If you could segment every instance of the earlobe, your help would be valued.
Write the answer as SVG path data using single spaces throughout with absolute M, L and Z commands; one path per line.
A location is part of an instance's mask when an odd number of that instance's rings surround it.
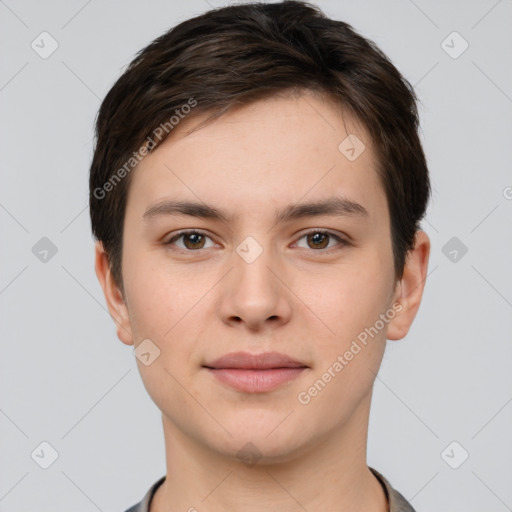
M 127 345 L 132 345 L 134 344 L 127 306 L 120 290 L 114 281 L 106 253 L 102 243 L 97 241 L 95 245 L 95 268 L 96 274 L 103 291 L 109 312 L 116 326 L 117 335 L 120 340 Z
M 403 274 L 399 283 L 397 283 L 396 290 L 394 297 L 394 302 L 400 304 L 401 309 L 388 325 L 387 335 L 387 339 L 394 340 L 398 340 L 404 338 L 407 334 L 412 324 L 420 305 L 426 280 L 430 249 L 430 240 L 427 234 L 421 230 L 417 230 L 415 237 L 415 244 L 413 249 L 408 252 Z

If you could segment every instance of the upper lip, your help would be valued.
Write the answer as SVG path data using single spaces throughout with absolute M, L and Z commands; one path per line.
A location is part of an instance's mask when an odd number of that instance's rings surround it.
M 292 368 L 307 367 L 307 365 L 284 354 L 276 352 L 269 352 L 257 354 L 253 354 L 246 352 L 233 352 L 225 355 L 215 360 L 204 365 L 206 368 L 221 369 L 255 369 L 260 370 L 276 368 Z

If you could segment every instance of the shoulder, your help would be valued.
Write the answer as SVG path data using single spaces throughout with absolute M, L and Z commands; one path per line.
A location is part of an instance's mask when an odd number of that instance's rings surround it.
M 160 485 L 164 482 L 166 477 L 164 475 L 152 485 L 146 493 L 142 500 L 138 503 L 129 508 L 126 512 L 149 512 L 150 504 L 153 497 L 156 491 Z
M 369 468 L 379 481 L 382 485 L 385 491 L 388 498 L 389 506 L 389 512 L 416 512 L 412 506 L 398 491 L 394 489 L 385 477 L 373 468 Z

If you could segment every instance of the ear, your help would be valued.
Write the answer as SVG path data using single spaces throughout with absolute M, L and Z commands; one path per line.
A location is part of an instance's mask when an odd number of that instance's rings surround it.
M 394 303 L 400 303 L 401 309 L 393 319 L 388 323 L 387 339 L 394 340 L 402 339 L 407 334 L 419 308 L 424 289 L 427 272 L 430 250 L 430 240 L 427 234 L 421 230 L 417 230 L 415 237 L 415 241 L 414 248 L 408 252 L 403 274 L 401 280 L 397 283 L 394 298 Z
M 97 277 L 103 290 L 109 312 L 116 325 L 118 339 L 129 346 L 134 344 L 127 306 L 120 290 L 114 281 L 106 253 L 102 243 L 98 241 L 95 245 L 95 269 Z

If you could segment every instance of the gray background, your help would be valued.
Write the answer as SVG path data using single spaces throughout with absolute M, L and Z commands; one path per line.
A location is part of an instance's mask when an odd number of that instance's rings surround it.
M 0 0 L 1 47 L 0 90 L 2 133 L 0 208 L 1 263 L 0 272 L 1 343 L 0 372 L 0 511 L 122 511 L 141 499 L 150 485 L 165 472 L 163 436 L 159 412 L 142 385 L 131 348 L 118 341 L 93 269 L 93 245 L 87 207 L 87 175 L 92 152 L 93 122 L 101 100 L 137 51 L 176 23 L 226 1 L 148 2 L 83 0 L 39 2 Z M 390 343 L 376 384 L 369 439 L 369 464 L 382 472 L 419 511 L 512 511 L 512 371 L 512 273 L 510 269 L 512 217 L 512 71 L 512 1 L 368 1 L 317 1 L 327 14 L 350 24 L 376 42 L 416 88 L 421 102 L 422 134 L 431 172 L 434 194 L 424 226 L 433 243 L 423 303 L 409 335 L 402 341 Z M 58 42 L 58 49 L 45 60 L 31 48 L 32 40 L 47 52 L 52 42 L 39 36 L 45 30 Z M 50 452 L 39 446 L 45 440 L 60 454 L 48 470 L 40 467 Z M 45 256 L 37 241 L 47 236 L 58 250 Z M 462 459 L 466 450 L 470 457 L 455 470 Z M 464 42 L 455 31 L 470 45 L 461 55 Z

